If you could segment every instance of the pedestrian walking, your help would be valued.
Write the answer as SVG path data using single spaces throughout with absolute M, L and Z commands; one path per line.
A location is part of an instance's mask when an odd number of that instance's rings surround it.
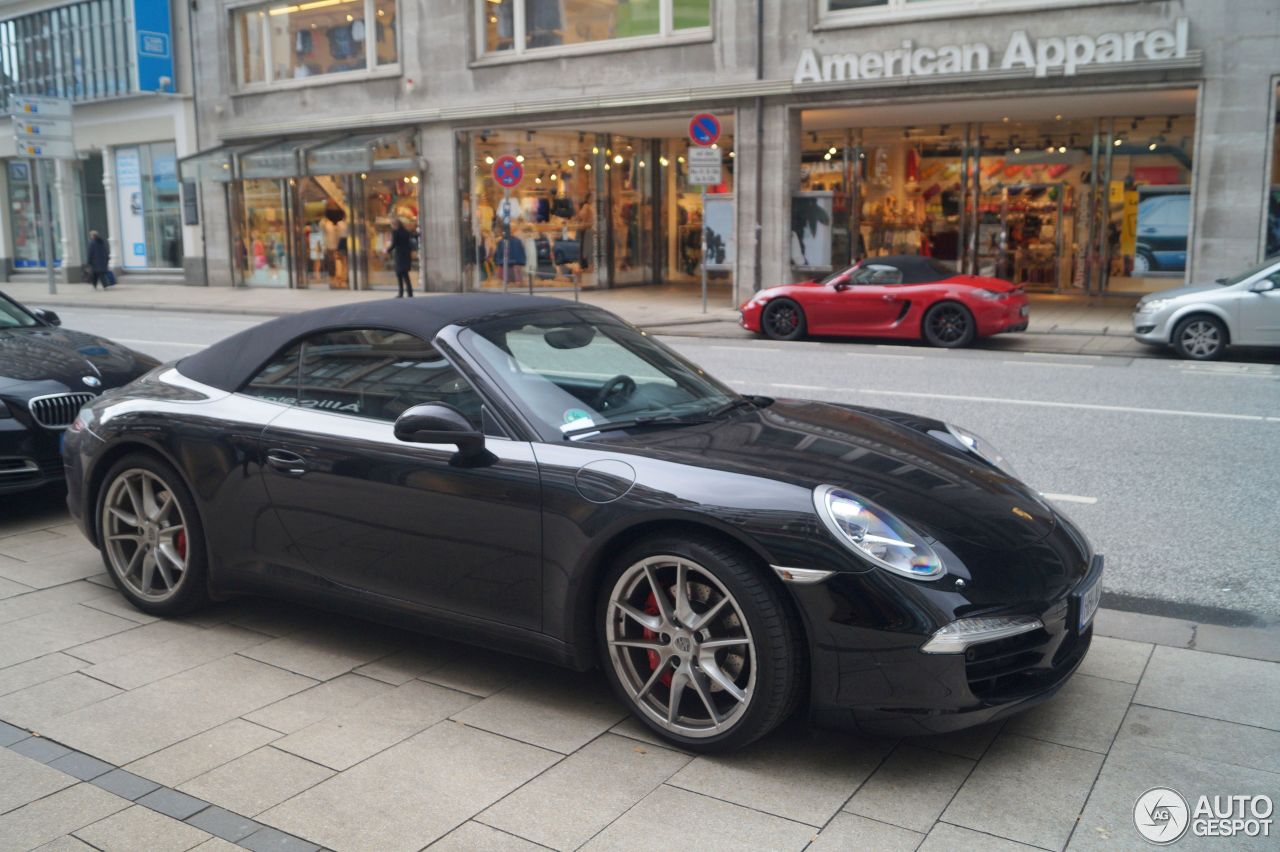
M 412 257 L 416 242 L 416 235 L 405 226 L 403 219 L 396 218 L 389 249 L 389 253 L 392 257 L 398 288 L 397 298 L 406 297 L 413 297 L 413 287 L 410 275 L 412 264 Z
M 96 291 L 100 281 L 104 290 L 111 285 L 109 265 L 109 249 L 107 243 L 96 230 L 90 230 L 89 235 L 89 241 L 87 255 L 87 267 L 91 284 Z

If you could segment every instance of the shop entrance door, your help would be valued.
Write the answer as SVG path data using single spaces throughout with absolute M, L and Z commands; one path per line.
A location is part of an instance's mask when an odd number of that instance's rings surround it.
M 351 262 L 353 235 L 349 182 L 345 176 L 320 175 L 295 179 L 294 214 L 293 220 L 295 287 L 327 287 L 331 289 L 355 289 L 356 283 Z

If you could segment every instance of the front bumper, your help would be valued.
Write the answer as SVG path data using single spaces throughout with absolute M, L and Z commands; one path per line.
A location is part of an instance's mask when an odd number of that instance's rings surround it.
M 0 419 L 0 495 L 37 489 L 63 480 L 63 467 L 59 449 L 59 441 L 61 433 L 27 426 L 14 417 Z
M 1050 699 L 1069 679 L 1087 654 L 1093 635 L 1092 620 L 1082 628 L 1078 625 L 1084 592 L 1101 582 L 1103 560 L 1095 555 L 1086 574 L 1066 592 L 1038 612 L 1043 628 L 1003 639 L 973 645 L 963 654 L 924 654 L 919 649 L 928 635 L 875 632 L 861 649 L 815 648 L 813 654 L 814 688 L 810 712 L 814 725 L 855 730 L 878 735 L 926 735 L 950 732 L 1008 717 Z M 800 591 L 804 595 L 822 595 L 817 588 Z
M 1030 306 L 1025 296 L 983 303 L 974 309 L 978 336 L 985 337 L 999 334 L 1025 331 L 1029 323 Z
M 1166 345 L 1170 342 L 1172 329 L 1170 327 L 1168 311 L 1144 312 L 1135 311 L 1131 316 L 1134 332 L 1134 338 L 1140 342 L 1152 345 Z

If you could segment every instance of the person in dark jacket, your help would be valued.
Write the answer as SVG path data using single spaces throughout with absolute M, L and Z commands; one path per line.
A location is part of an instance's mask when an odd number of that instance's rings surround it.
M 405 225 L 402 219 L 397 218 L 392 234 L 389 249 L 394 265 L 398 288 L 397 298 L 414 296 L 410 274 L 412 263 L 412 257 L 415 246 L 415 235 Z
M 101 281 L 104 291 L 109 285 L 109 249 L 107 243 L 96 230 L 91 230 L 89 234 L 89 242 L 87 256 L 87 265 L 89 269 L 91 285 L 96 289 Z

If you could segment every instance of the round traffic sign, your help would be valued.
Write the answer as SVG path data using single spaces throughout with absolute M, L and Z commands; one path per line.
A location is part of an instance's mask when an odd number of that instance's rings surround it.
M 719 138 L 721 131 L 720 121 L 713 115 L 709 113 L 699 113 L 692 118 L 689 127 L 689 137 L 695 144 L 706 147 L 715 143 Z
M 493 166 L 493 177 L 502 186 L 506 188 L 513 188 L 521 182 L 523 175 L 523 166 L 514 156 L 504 155 L 496 160 Z

